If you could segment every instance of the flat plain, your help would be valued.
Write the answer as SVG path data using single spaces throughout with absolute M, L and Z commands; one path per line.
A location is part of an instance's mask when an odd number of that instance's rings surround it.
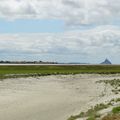
M 97 83 L 97 82 L 106 80 L 111 81 L 109 80 L 120 79 L 120 65 L 78 65 L 80 66 L 74 65 L 68 66 L 64 65 L 60 66 L 55 66 L 49 65 L 43 66 L 37 65 L 39 66 L 15 66 L 9 65 L 11 66 L 0 66 L 0 74 L 1 78 L 0 85 L 0 120 L 68 120 L 66 119 L 74 120 L 69 116 L 80 114 L 80 112 L 86 111 L 97 104 L 109 102 L 112 99 L 120 98 L 120 94 L 115 94 L 111 91 L 112 87 L 103 83 Z M 73 119 L 76 120 L 88 120 L 85 118 Z

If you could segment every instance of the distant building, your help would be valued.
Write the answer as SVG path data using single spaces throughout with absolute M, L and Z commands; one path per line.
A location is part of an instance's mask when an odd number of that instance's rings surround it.
M 105 59 L 105 61 L 100 64 L 108 64 L 108 65 L 113 63 L 109 62 L 111 61 L 107 59 Z

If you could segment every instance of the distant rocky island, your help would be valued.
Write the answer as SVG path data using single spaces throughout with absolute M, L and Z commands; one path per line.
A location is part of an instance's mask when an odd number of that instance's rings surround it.
M 106 61 L 104 61 L 100 64 L 108 64 L 108 65 L 113 63 L 109 62 L 111 61 L 107 59 L 104 60 Z

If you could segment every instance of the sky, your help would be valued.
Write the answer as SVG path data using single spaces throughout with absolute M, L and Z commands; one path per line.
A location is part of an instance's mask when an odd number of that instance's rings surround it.
M 98 63 L 102 62 L 106 58 L 110 59 L 112 63 L 120 64 L 120 4 L 120 0 L 0 0 L 0 60 L 30 60 L 28 61 L 37 60 L 47 61 L 64 62 L 69 62 L 90 63 Z

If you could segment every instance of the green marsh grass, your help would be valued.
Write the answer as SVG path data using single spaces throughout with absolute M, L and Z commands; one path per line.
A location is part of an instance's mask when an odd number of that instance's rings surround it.
M 34 65 L 36 66 L 30 65 L 23 66 L 25 65 L 23 65 L 19 66 L 21 65 L 15 66 L 11 65 L 7 66 L 8 65 L 4 66 L 0 66 L 0 78 L 2 79 L 12 77 L 10 78 L 15 77 L 19 77 L 23 76 L 21 77 L 34 76 L 43 76 L 50 75 L 65 74 L 63 75 L 72 74 L 82 74 L 86 73 L 93 74 L 113 74 L 120 73 L 120 65 L 56 65 L 58 66 L 54 65 Z

